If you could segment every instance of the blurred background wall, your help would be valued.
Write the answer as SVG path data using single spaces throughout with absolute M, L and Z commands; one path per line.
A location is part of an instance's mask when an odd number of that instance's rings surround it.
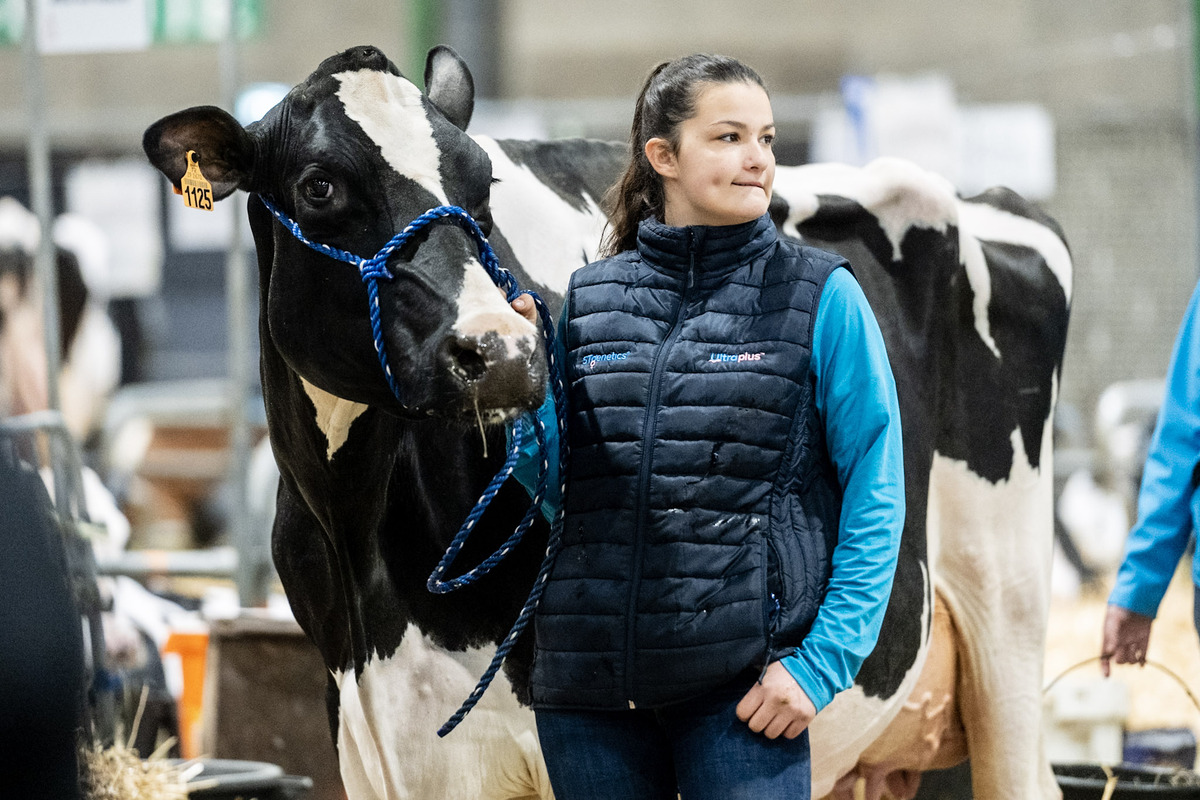
M 798 164 L 820 152 L 820 125 L 842 106 L 846 75 L 929 88 L 923 95 L 962 109 L 1033 108 L 1048 125 L 1050 147 L 1038 199 L 1064 228 L 1077 262 L 1072 321 L 1061 398 L 1088 419 L 1103 388 L 1116 380 L 1163 375 L 1175 331 L 1197 275 L 1194 4 L 1177 0 L 1005 0 L 971 4 L 955 0 L 842 0 L 765 0 L 745 5 L 714 0 L 443 0 L 340 0 L 260 0 L 252 4 L 253 26 L 237 48 L 239 83 L 301 81 L 321 59 L 353 44 L 376 44 L 418 82 L 425 49 L 443 40 L 455 46 L 472 66 L 481 94 L 476 126 L 499 134 L 625 137 L 634 98 L 646 73 L 658 61 L 700 49 L 738 56 L 760 69 L 772 90 L 781 124 L 781 162 Z M 155 43 L 146 51 L 97 55 L 54 55 L 43 58 L 58 206 L 67 202 L 63 187 L 75 163 L 139 157 L 142 130 L 167 113 L 198 104 L 227 105 L 220 72 L 226 51 L 214 42 Z M 26 118 L 21 48 L 11 37 L 0 54 L 0 192 L 23 196 Z M 220 292 L 220 248 L 179 248 L 168 242 L 163 267 L 163 291 Z M 220 324 L 207 324 L 208 340 L 179 334 L 173 355 L 148 368 L 149 377 L 222 372 Z M 158 10 L 178 6 L 195 16 L 201 3 L 157 1 Z M 186 353 L 189 346 L 210 348 L 210 356 Z M 224 313 L 218 301 L 201 315 Z M 0 40 L 4 31 L 4 2 L 0 1 Z

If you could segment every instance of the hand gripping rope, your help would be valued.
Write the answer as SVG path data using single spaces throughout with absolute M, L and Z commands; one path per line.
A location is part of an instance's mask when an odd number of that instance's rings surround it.
M 451 222 L 464 229 L 475 240 L 483 267 L 511 304 L 522 292 L 514 277 L 499 265 L 496 255 L 475 221 L 460 207 L 448 205 L 433 208 L 421 215 L 392 238 L 376 255 L 369 259 L 308 239 L 297 224 L 267 198 L 260 195 L 261 202 L 295 238 L 312 249 L 337 260 L 356 266 L 368 291 L 370 319 L 378 358 L 393 394 L 403 405 L 403 399 L 389 366 L 383 337 L 378 296 L 378 281 L 394 279 L 386 265 L 390 256 L 402 247 L 420 230 L 439 220 Z M 538 478 L 530 507 L 512 534 L 495 552 L 476 567 L 456 578 L 443 580 L 443 576 L 464 545 L 474 527 L 504 482 L 511 476 L 518 457 L 525 423 L 519 420 L 514 427 L 511 446 L 504 463 L 482 494 L 427 581 L 428 591 L 438 594 L 447 593 L 468 585 L 489 572 L 518 545 L 540 511 L 546 493 L 549 471 L 549 458 L 543 421 L 535 414 L 534 432 L 540 457 Z M 533 587 L 513 626 L 498 647 L 492 661 L 462 705 L 438 731 L 438 736 L 444 736 L 454 729 L 481 698 L 534 613 L 543 591 L 559 545 L 563 512 L 560 505 L 551 527 L 546 553 Z M 565 497 L 566 444 L 564 406 L 565 388 L 555 353 L 555 324 L 544 301 L 535 292 L 528 292 L 536 306 L 544 335 L 550 387 L 556 407 L 559 447 L 560 496 Z

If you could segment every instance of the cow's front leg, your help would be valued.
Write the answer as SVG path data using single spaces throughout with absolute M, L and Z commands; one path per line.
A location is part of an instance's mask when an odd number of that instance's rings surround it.
M 930 484 L 929 522 L 931 539 L 938 542 L 935 579 L 961 635 L 959 701 L 970 754 L 974 794 L 979 800 L 1057 798 L 1060 794 L 1044 751 L 1041 721 L 1041 690 L 1049 598 L 1049 576 L 1052 548 L 1052 459 L 1048 431 L 1044 438 L 1039 470 L 1031 469 L 1022 447 L 1020 431 L 1013 432 L 1014 462 L 1008 479 L 994 484 L 972 473 L 964 462 L 936 457 Z

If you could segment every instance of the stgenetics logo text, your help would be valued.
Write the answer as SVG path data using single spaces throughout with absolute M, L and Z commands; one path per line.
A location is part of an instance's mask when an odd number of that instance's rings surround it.
M 592 370 L 599 363 L 627 360 L 631 351 L 618 352 L 590 355 L 586 355 L 581 358 L 581 364 L 584 370 Z

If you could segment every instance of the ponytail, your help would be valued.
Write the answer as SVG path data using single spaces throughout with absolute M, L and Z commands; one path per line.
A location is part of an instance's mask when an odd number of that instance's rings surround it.
M 610 188 L 603 202 L 612 224 L 602 248 L 602 254 L 607 257 L 635 247 L 638 226 L 641 220 L 654 215 L 661 216 L 664 202 L 661 178 L 653 169 L 645 153 L 645 143 L 652 137 L 643 135 L 646 95 L 655 79 L 671 62 L 662 62 L 654 68 L 641 89 L 635 105 L 630 137 L 630 161 L 619 181 Z

